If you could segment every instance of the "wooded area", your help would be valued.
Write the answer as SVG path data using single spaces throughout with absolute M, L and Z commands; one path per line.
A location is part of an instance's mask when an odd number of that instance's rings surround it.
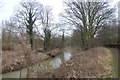
M 71 29 L 72 32 L 73 30 L 73 35 L 72 35 L 69 37 L 68 35 L 70 41 L 71 38 L 71 42 L 69 42 L 69 45 L 72 41 L 72 45 L 74 44 L 78 45 L 84 49 L 87 49 L 91 47 L 95 44 L 91 42 L 95 41 L 93 40 L 99 40 L 95 42 L 97 42 L 101 44 L 104 43 L 119 43 L 118 38 L 118 26 L 117 19 L 114 14 L 115 12 L 115 8 L 109 8 L 109 4 L 106 2 L 78 2 L 76 1 L 72 2 L 68 2 L 64 3 L 69 7 L 66 8 L 64 13 L 61 13 L 61 17 L 67 21 L 63 23 L 65 23 L 70 26 L 71 26 L 70 28 L 66 29 L 65 25 L 62 26 L 63 29 L 59 30 L 57 30 L 61 28 L 61 23 L 55 23 L 52 16 L 52 8 L 51 8 L 48 6 L 44 6 L 40 3 L 35 1 L 29 1 L 23 2 L 23 0 L 20 4 L 20 8 L 15 11 L 15 15 L 10 18 L 10 20 L 2 21 L 2 25 L 3 29 L 2 32 L 3 50 L 5 50 L 5 47 L 9 49 L 13 49 L 13 44 L 22 44 L 25 48 L 25 43 L 26 45 L 30 45 L 29 47 L 33 50 L 37 48 L 39 45 L 39 49 L 41 47 L 45 47 L 42 49 L 47 50 L 52 47 L 54 48 L 57 47 L 62 47 L 63 44 L 65 40 L 63 39 L 67 39 L 67 36 L 65 36 L 65 32 L 66 30 Z M 72 29 L 72 26 L 75 27 L 77 29 Z M 59 34 L 62 30 L 63 34 Z M 74 40 L 75 38 L 76 40 L 76 41 Z M 56 44 L 56 46 L 53 45 Z M 53 36 L 56 35 L 58 36 Z M 57 42 L 54 41 L 56 40 Z M 76 39 L 75 37 L 76 35 Z M 100 43 L 99 41 L 100 39 Z M 59 45 L 58 43 L 59 41 Z
M 60 18 L 59 23 L 54 21 L 54 16 L 52 11 L 52 7 L 45 5 L 44 5 L 38 1 L 34 0 L 24 0 L 19 3 L 19 4 L 17 8 L 15 8 L 13 15 L 7 20 L 5 20 L 1 22 L 2 30 L 2 38 L 1 36 L 2 42 L 2 51 L 3 57 L 5 57 L 4 61 L 3 59 L 4 64 L 7 64 L 7 56 L 10 55 L 14 56 L 13 58 L 16 56 L 24 56 L 26 61 L 26 64 L 33 65 L 31 64 L 32 60 L 36 62 L 37 62 L 42 59 L 40 58 L 43 56 L 42 60 L 47 59 L 49 55 L 50 56 L 55 57 L 55 54 L 57 54 L 61 52 L 64 48 L 69 47 L 75 48 L 76 52 L 78 48 L 80 51 L 88 50 L 95 47 L 104 46 L 107 44 L 116 44 L 120 45 L 120 42 L 118 32 L 120 29 L 119 25 L 120 25 L 117 15 L 117 7 L 110 7 L 110 6 L 109 2 L 93 2 L 85 1 L 81 2 L 76 0 L 72 1 L 64 2 L 65 6 L 66 6 L 64 10 L 59 14 Z M 5 68 L 9 66 L 4 66 L 4 70 L 6 71 L 4 72 L 15 70 L 10 68 Z M 22 65 L 22 62 L 20 61 L 19 65 Z M 40 57 L 38 54 L 41 53 Z M 23 67 L 27 66 L 29 65 L 26 65 Z M 15 63 L 14 68 L 16 65 Z M 24 61 L 23 62 L 25 65 Z

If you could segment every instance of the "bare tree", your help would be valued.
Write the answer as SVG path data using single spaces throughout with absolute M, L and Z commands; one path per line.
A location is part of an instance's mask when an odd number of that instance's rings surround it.
M 2 39 L 3 47 L 2 48 L 6 47 L 11 50 L 12 48 L 13 50 L 13 40 L 15 33 L 14 35 L 14 31 L 15 25 L 12 23 L 11 19 L 9 20 L 2 21 Z
M 51 29 L 50 31 L 51 23 L 52 19 L 53 21 L 52 14 L 52 8 L 51 8 L 48 6 L 43 6 L 41 7 L 40 18 L 41 24 L 43 28 L 43 33 L 44 33 L 42 37 L 43 37 L 44 41 L 43 46 L 44 44 L 44 50 L 47 50 L 49 48 L 51 36 Z
M 103 26 L 102 27 L 98 32 L 97 36 L 96 36 L 101 44 L 105 45 L 106 44 L 114 44 L 119 43 L 118 36 L 118 30 L 119 28 L 117 24 L 117 20 L 113 20 L 115 21 L 109 21 L 109 23 Z
M 17 10 L 17 12 L 15 16 L 15 19 L 20 23 L 21 27 L 25 26 L 26 28 L 26 32 L 29 36 L 30 41 L 29 41 L 31 45 L 32 50 L 33 48 L 33 42 L 34 36 L 33 37 L 34 33 L 33 29 L 34 31 L 34 26 L 39 19 L 39 15 L 40 9 L 41 4 L 40 4 L 37 2 L 33 0 L 29 1 L 30 0 L 26 1 L 22 1 L 20 4 L 21 7 Z
M 85 49 L 89 49 L 87 48 L 91 47 L 91 42 L 92 38 L 94 38 L 98 31 L 105 22 L 112 17 L 114 10 L 113 8 L 110 8 L 108 3 L 106 2 L 84 2 L 86 1 L 82 2 L 79 2 L 76 0 L 72 2 L 68 1 L 70 2 L 66 2 L 67 8 L 66 10 L 65 8 L 65 13 L 66 11 L 67 15 L 61 15 L 69 21 L 69 23 L 70 23 L 76 26 L 79 31 L 81 36 L 80 35 L 81 41 L 81 46 Z
M 24 28 L 20 27 L 16 27 L 21 25 L 17 24 L 16 20 L 15 22 L 14 19 L 11 18 L 11 19 L 7 21 L 8 20 L 4 21 L 3 21 L 2 25 L 3 27 L 2 34 L 3 32 L 2 37 L 3 43 L 2 41 L 3 45 L 2 43 L 3 47 L 2 46 L 3 50 L 5 48 L 8 50 L 9 50 L 13 49 L 11 50 L 15 49 L 14 50 L 18 49 L 13 46 L 16 45 L 20 44 L 22 53 L 24 53 L 24 56 L 28 64 L 29 64 L 30 60 L 31 60 L 30 57 L 30 53 L 32 53 L 31 49 L 27 46 L 29 45 L 26 45 L 26 38 L 24 30 Z M 5 43 L 5 47 L 4 46 Z

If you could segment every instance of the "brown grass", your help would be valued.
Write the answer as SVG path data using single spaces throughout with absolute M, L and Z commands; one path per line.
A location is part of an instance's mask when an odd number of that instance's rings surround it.
M 110 50 L 102 47 L 97 47 L 99 48 L 94 48 L 87 51 L 84 51 L 77 54 L 70 59 L 72 60 L 69 60 L 69 61 L 62 64 L 61 67 L 58 68 L 52 71 L 53 70 L 46 72 L 42 73 L 38 73 L 38 77 L 41 78 L 111 78 L 112 76 L 111 71 L 111 67 L 106 64 L 110 59 L 111 61 L 111 56 L 112 56 L 110 51 L 108 51 Z
M 28 48 L 26 44 L 25 48 L 26 46 L 25 50 L 25 54 L 24 52 L 21 45 L 20 44 L 16 44 L 15 46 L 14 44 L 14 50 L 8 50 L 2 51 L 2 72 L 8 72 L 17 70 L 25 67 L 28 66 L 35 64 L 37 62 L 45 59 L 49 57 L 44 53 L 37 53 L 37 54 L 31 51 L 29 47 Z
M 14 49 L 12 45 L 10 44 L 5 43 L 3 44 L 2 45 L 2 50 L 4 51 L 13 50 Z

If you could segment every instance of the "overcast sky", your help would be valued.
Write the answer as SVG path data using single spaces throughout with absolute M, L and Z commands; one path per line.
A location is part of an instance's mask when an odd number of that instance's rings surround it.
M 20 4 L 18 3 L 22 0 L 0 0 L 0 25 L 2 21 L 2 20 L 6 20 L 10 18 L 13 14 L 14 13 L 14 9 Z M 59 22 L 59 17 L 58 16 L 61 11 L 62 13 L 63 8 L 64 10 L 63 0 L 36 0 L 38 1 L 44 5 L 48 5 L 52 7 L 53 9 L 53 16 L 55 21 L 58 22 Z M 109 0 L 107 0 L 112 2 L 111 5 L 112 6 L 114 6 L 116 3 L 120 1 L 120 0 L 112 0 L 114 1 Z M 0 27 L 0 38 L 1 36 L 1 25 Z M 103 1 L 105 0 L 101 0 Z M 119 8 L 118 10 L 120 10 Z
M 9 17 L 12 16 L 13 12 L 17 5 L 18 7 L 19 3 L 21 0 L 0 0 L 0 4 L 1 2 L 3 6 L 2 7 L 1 9 L 0 7 L 0 23 L 3 19 L 4 20 L 11 18 Z M 63 10 L 64 6 L 63 8 L 63 0 L 36 0 L 38 1 L 44 5 L 48 5 L 52 7 L 53 9 L 53 14 L 55 18 L 56 21 L 60 21 L 58 20 L 59 18 L 58 17 L 59 13 Z M 112 3 L 113 6 L 116 2 L 120 1 L 120 0 L 113 0 Z
M 21 0 L 0 0 L 0 3 L 1 1 L 4 6 L 0 9 L 0 22 L 2 20 L 9 19 L 9 18 L 13 13 L 13 12 L 17 5 L 18 7 L 19 3 Z M 58 18 L 56 20 L 59 18 L 57 17 L 59 14 L 63 9 L 63 3 L 62 5 L 63 0 L 36 0 L 38 1 L 44 5 L 48 5 L 52 7 L 53 9 L 53 14 L 55 18 Z

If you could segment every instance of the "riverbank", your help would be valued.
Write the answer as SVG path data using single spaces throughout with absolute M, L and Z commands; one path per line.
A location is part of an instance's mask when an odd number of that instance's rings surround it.
M 53 70 L 59 67 L 60 67 L 60 65 L 66 61 L 70 60 L 70 57 L 71 59 L 73 52 L 72 54 L 72 49 L 70 48 L 64 48 L 62 52 L 62 53 L 59 54 L 52 58 L 48 58 L 47 60 L 41 61 L 39 64 L 39 62 L 31 66 L 27 67 L 26 68 L 11 72 L 10 72 L 3 74 L 2 73 L 3 78 L 37 78 L 37 73 L 40 72 L 44 72 L 49 70 Z
M 113 66 L 112 67 L 112 75 L 117 78 L 119 77 L 118 74 L 118 65 L 119 67 L 118 63 L 118 59 L 119 61 L 118 56 L 118 52 L 119 52 L 117 48 L 109 48 L 112 52 L 112 57 L 113 55 L 112 60 L 109 65 Z
M 57 48 L 52 50 L 51 50 L 47 52 L 42 52 L 44 51 L 40 52 L 35 52 L 37 51 L 33 52 L 29 52 L 26 54 L 25 54 L 21 51 L 3 51 L 2 60 L 2 73 L 4 73 L 14 71 L 19 70 L 24 68 L 35 64 L 39 62 L 39 63 L 49 58 L 51 58 L 50 54 L 51 55 L 54 55 L 55 56 L 61 52 L 61 50 Z M 49 52 L 50 55 L 48 55 Z
M 64 63 L 58 68 L 54 70 L 51 70 L 46 72 L 38 73 L 38 75 L 36 75 L 40 78 L 110 78 L 114 77 L 112 75 L 112 67 L 108 64 L 111 62 L 112 58 L 112 53 L 109 49 L 102 47 L 99 47 L 95 48 L 85 51 L 75 54 L 70 60 Z

